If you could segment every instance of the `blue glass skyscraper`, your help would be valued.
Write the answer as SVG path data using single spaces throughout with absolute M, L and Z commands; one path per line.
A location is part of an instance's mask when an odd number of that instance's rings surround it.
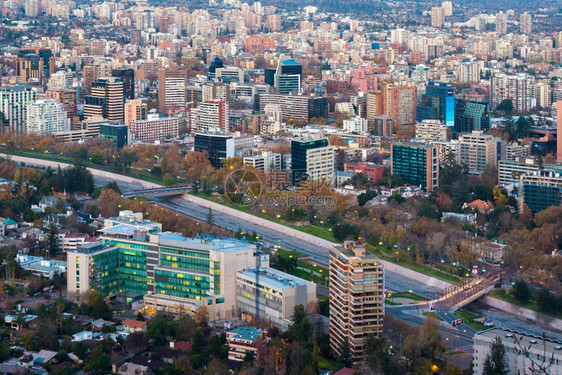
M 453 130 L 454 125 L 455 111 L 454 90 L 450 83 L 438 82 L 430 81 L 426 86 L 426 92 L 423 96 L 421 106 L 418 106 L 418 111 L 420 115 L 417 120 L 419 121 L 427 119 L 437 119 L 441 121 Z

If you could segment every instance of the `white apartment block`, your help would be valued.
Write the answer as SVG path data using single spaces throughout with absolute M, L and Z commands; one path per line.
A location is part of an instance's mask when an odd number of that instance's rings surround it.
M 343 120 L 343 128 L 345 131 L 359 133 L 366 133 L 368 130 L 368 120 L 359 116 L 356 116 L 352 118 L 347 120 Z
M 497 139 L 490 135 L 486 135 L 480 131 L 474 131 L 471 133 L 463 134 L 460 140 L 460 161 L 466 165 L 470 174 L 479 174 L 483 172 L 488 164 L 496 166 L 497 160 Z
M 71 121 L 68 117 L 63 105 L 59 100 L 53 99 L 48 100 L 39 100 L 34 103 L 27 105 L 27 114 L 26 133 L 36 133 L 46 135 L 57 132 L 70 131 Z
M 255 155 L 246 157 L 245 156 L 243 160 L 244 164 L 252 167 L 256 169 L 264 172 L 268 172 L 272 170 L 280 170 L 282 165 L 282 158 L 281 154 L 275 153 L 269 151 L 265 151 L 260 155 Z
M 525 74 L 509 75 L 502 73 L 493 73 L 491 79 L 491 89 L 490 94 L 491 108 L 494 108 L 504 100 L 507 99 L 513 100 L 514 110 L 523 112 L 531 109 L 531 93 L 535 80 L 533 76 Z
M 69 71 L 58 71 L 50 76 L 48 83 L 48 89 L 54 89 L 58 88 L 67 89 L 72 88 L 73 84 L 73 73 Z
M 307 150 L 307 174 L 309 179 L 315 180 L 319 180 L 323 178 L 329 181 L 332 181 L 334 177 L 334 172 L 335 158 L 333 146 L 324 147 Z
M 470 61 L 472 62 L 464 62 L 460 64 L 459 69 L 459 74 L 458 78 L 459 82 L 466 83 L 478 83 L 480 80 L 480 66 L 478 62 Z
M 447 132 L 449 128 L 444 124 L 443 124 L 438 120 L 424 120 L 415 124 L 415 138 L 420 140 L 431 141 L 446 142 L 448 138 Z
M 14 131 L 21 133 L 25 132 L 25 123 L 28 104 L 32 103 L 36 100 L 37 92 L 29 87 L 22 85 L 13 86 L 0 87 L 0 112 L 4 113 L 5 120 L 10 128 Z
M 496 337 L 500 337 L 505 348 L 509 374 L 521 374 L 534 373 L 529 371 L 533 366 L 534 361 L 536 370 L 538 364 L 544 364 L 548 368 L 547 373 L 551 375 L 562 375 L 562 342 L 502 330 L 498 328 L 494 328 L 489 330 L 477 333 L 474 337 L 474 352 L 473 357 L 474 369 L 474 375 L 478 375 L 483 374 L 484 364 L 486 356 L 491 350 L 491 346 Z
M 146 143 L 152 143 L 159 140 L 163 140 L 168 137 L 176 138 L 179 134 L 179 121 L 177 118 L 169 117 L 161 117 L 160 114 L 149 114 L 147 120 L 142 120 L 132 121 L 129 127 L 131 135 L 135 141 Z

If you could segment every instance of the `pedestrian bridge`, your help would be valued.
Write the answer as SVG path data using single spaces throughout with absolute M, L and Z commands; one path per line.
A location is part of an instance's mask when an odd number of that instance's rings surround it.
M 188 185 L 182 185 L 184 186 L 172 187 L 155 188 L 147 189 L 141 189 L 127 192 L 122 194 L 123 198 L 144 197 L 158 197 L 173 196 L 182 195 L 187 193 L 192 190 L 192 186 Z

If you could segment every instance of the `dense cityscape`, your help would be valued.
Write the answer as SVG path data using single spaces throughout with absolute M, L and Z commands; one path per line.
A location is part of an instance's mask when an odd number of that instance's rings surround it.
M 0 374 L 380 375 L 417 374 L 515 375 L 562 374 L 562 136 L 562 3 L 558 0 L 517 1 L 251 0 L 0 0 Z

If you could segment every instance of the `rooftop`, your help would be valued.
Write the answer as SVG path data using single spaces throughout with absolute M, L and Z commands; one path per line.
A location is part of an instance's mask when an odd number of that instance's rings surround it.
M 260 284 L 268 284 L 278 289 L 290 289 L 298 286 L 307 285 L 313 285 L 312 283 L 305 280 L 282 272 L 269 268 L 260 268 L 259 271 L 255 269 L 248 269 L 239 271 L 237 272 L 241 274 L 250 277 L 251 279 L 255 279 L 256 273 L 259 272 L 259 278 Z
M 229 333 L 235 333 L 235 336 L 231 338 L 233 339 L 247 341 L 254 341 L 259 337 L 261 336 L 262 332 L 262 330 L 254 327 L 240 327 L 230 331 Z

